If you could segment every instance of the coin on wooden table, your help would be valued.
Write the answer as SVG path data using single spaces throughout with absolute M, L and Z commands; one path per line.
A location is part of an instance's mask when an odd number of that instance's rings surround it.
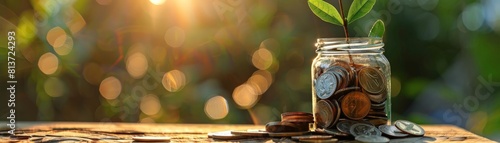
M 292 136 L 291 138 L 294 140 L 323 140 L 332 138 L 332 136 L 330 135 L 303 135 L 299 136 Z
M 298 136 L 307 134 L 310 132 L 305 131 L 307 132 L 271 132 L 270 131 L 269 136 L 274 137 L 285 137 Z
M 314 122 L 314 118 L 312 114 L 311 113 L 303 112 L 286 112 L 281 114 L 281 118 L 282 122 L 305 122 L 310 123 Z
M 13 139 L 21 139 L 22 140 L 31 138 L 33 136 L 26 134 L 14 134 L 16 135 L 11 135 L 10 138 Z
M 359 83 L 363 89 L 363 90 L 373 94 L 379 94 L 386 90 L 386 81 L 385 77 L 381 71 L 374 68 L 368 67 L 361 69 L 358 73 Z
M 337 136 L 342 137 L 346 137 L 351 135 L 349 133 L 345 133 L 338 130 L 334 128 L 330 128 L 328 129 L 324 129 L 324 132 L 328 134 Z
M 282 118 L 288 116 L 311 116 L 312 118 L 313 114 L 312 113 L 304 112 L 285 112 L 281 114 L 281 116 Z
M 350 134 L 350 127 L 355 124 L 360 122 L 349 120 L 339 120 L 337 124 L 336 125 L 336 129 L 337 127 L 338 131 L 345 133 Z
M 366 120 L 371 124 L 375 126 L 386 125 L 388 123 L 388 119 L 387 118 L 383 119 L 374 118 Z M 368 115 L 367 117 L 369 117 Z
M 252 129 L 248 129 L 250 130 L 235 131 L 231 131 L 232 134 L 245 136 L 260 137 L 264 137 L 269 135 L 269 132 L 265 131 L 266 130 Z
M 356 141 L 368 143 L 386 143 L 390 141 L 388 138 L 382 136 L 372 135 L 358 135 L 360 136 L 356 136 L 355 139 Z
M 288 122 L 268 122 L 266 125 L 266 131 L 269 132 L 294 132 L 299 131 L 299 127 L 296 124 Z
M 341 105 L 341 109 L 345 116 L 351 119 L 355 120 L 359 120 L 363 118 L 369 113 L 371 106 L 370 99 L 363 93 L 358 91 L 354 91 L 349 93 L 342 98 Z
M 316 103 L 315 111 L 316 119 L 318 125 L 324 128 L 327 128 L 335 124 L 338 119 L 340 115 L 339 106 L 338 104 L 334 99 L 333 102 L 329 100 L 321 100 Z
M 136 136 L 131 138 L 134 139 L 132 140 L 139 142 L 168 142 L 172 139 L 170 137 L 162 136 Z
M 374 126 L 369 124 L 361 123 L 357 123 L 353 125 L 352 125 L 350 129 L 350 131 L 351 135 L 356 136 L 354 137 L 361 135 L 373 135 L 380 136 L 383 134 Z
M 378 126 L 378 129 L 384 134 L 390 137 L 405 137 L 409 135 L 405 133 L 404 133 L 395 127 L 396 126 L 390 125 L 382 125 Z
M 317 96 L 321 99 L 326 99 L 332 96 L 336 89 L 337 85 L 337 79 L 333 72 L 329 71 L 327 72 L 325 72 L 318 77 L 315 86 L 315 92 Z
M 424 129 L 418 125 L 412 122 L 404 120 L 396 120 L 394 124 L 398 129 L 408 134 L 416 136 L 423 136 L 425 133 Z
M 227 140 L 240 139 L 244 139 L 249 137 L 246 136 L 238 135 L 230 133 L 232 132 L 230 131 L 223 131 L 219 132 L 212 132 L 207 134 L 209 138 L 218 139 Z

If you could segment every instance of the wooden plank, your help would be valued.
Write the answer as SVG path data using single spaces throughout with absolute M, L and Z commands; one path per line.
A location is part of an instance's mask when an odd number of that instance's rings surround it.
M 211 124 L 154 124 L 132 123 L 93 123 L 71 122 L 55 122 L 47 123 L 27 122 L 17 123 L 18 130 L 30 135 L 37 136 L 45 136 L 46 139 L 55 139 L 63 137 L 78 137 L 86 139 L 112 138 L 114 139 L 118 138 L 125 142 L 130 142 L 133 136 L 140 136 L 144 135 L 153 136 L 167 136 L 172 137 L 172 141 L 187 142 L 201 141 L 202 142 L 215 141 L 207 137 L 207 133 L 212 132 L 231 130 L 264 129 L 263 125 Z M 466 138 L 461 142 L 494 142 L 455 126 L 449 125 L 424 125 L 423 127 L 426 131 L 425 138 L 417 138 L 419 142 L 425 141 L 428 142 L 458 142 L 453 140 Z M 236 140 L 239 141 L 272 141 L 272 138 L 255 138 L 257 139 Z M 8 141 L 11 139 L 7 136 L 0 137 L 0 142 Z

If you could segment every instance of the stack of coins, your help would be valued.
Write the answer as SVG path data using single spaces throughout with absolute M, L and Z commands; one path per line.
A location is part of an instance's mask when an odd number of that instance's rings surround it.
M 385 111 L 386 102 L 388 94 L 387 90 L 387 79 L 383 72 L 378 68 L 354 64 L 350 65 L 344 61 L 337 61 L 333 62 L 326 62 L 318 67 L 314 71 L 314 78 L 313 80 L 315 96 L 317 98 L 314 109 L 314 113 L 316 120 L 315 125 L 324 129 L 331 129 L 337 127 L 337 122 L 341 120 L 346 121 L 366 122 L 376 126 L 386 124 L 388 123 L 388 117 Z
M 311 113 L 301 112 L 286 112 L 281 114 L 281 122 L 270 122 L 266 124 L 266 131 L 273 133 L 284 132 L 304 132 L 309 131 L 309 124 L 314 122 L 314 118 L 312 114 Z

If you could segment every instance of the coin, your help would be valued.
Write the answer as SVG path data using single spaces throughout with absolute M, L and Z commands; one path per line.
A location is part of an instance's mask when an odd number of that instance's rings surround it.
M 246 136 L 260 137 L 264 137 L 269 135 L 269 132 L 265 131 L 266 130 L 252 129 L 254 130 L 250 129 L 249 130 L 239 131 L 231 131 L 232 134 Z
M 381 103 L 385 101 L 386 101 L 387 95 L 387 93 L 385 92 L 383 92 L 379 94 L 373 94 L 367 93 L 367 94 L 371 101 L 375 102 L 376 103 Z
M 382 133 L 391 137 L 405 137 L 409 135 L 405 133 L 404 133 L 395 127 L 396 126 L 390 125 L 382 125 L 378 126 L 378 128 Z
M 294 140 L 323 140 L 332 138 L 332 136 L 330 135 L 303 135 L 299 136 L 292 136 L 291 138 Z
M 386 80 L 384 75 L 378 70 L 374 68 L 368 67 L 361 69 L 358 73 L 359 83 L 363 89 L 363 90 L 373 94 L 379 94 L 383 92 L 386 88 Z
M 170 137 L 160 136 L 136 136 L 131 138 L 134 139 L 132 140 L 139 142 L 161 142 L 170 141 L 171 139 Z
M 271 132 L 270 131 L 269 136 L 274 137 L 285 137 L 298 136 L 303 135 L 308 133 L 310 132 Z
M 386 125 L 388 123 L 388 119 L 387 118 L 383 119 L 380 119 L 377 118 L 373 119 L 368 119 L 368 122 L 375 126 Z M 367 117 L 369 117 L 368 115 Z
M 326 99 L 332 96 L 332 95 L 335 91 L 337 86 L 337 79 L 333 72 L 325 72 L 318 77 L 316 82 L 315 89 L 316 95 L 321 99 Z
M 356 141 L 370 143 L 385 143 L 391 141 L 387 138 L 382 136 L 372 135 L 358 135 L 360 136 L 356 136 L 355 139 Z
M 349 73 L 344 67 L 338 66 L 333 66 L 329 68 L 328 67 L 327 71 L 331 71 L 332 72 L 336 75 L 337 81 L 337 89 L 339 89 L 347 87 L 349 79 Z
M 352 125 L 350 129 L 350 131 L 351 135 L 356 136 L 354 137 L 361 135 L 372 135 L 381 136 L 382 133 L 374 126 L 369 124 L 361 123 L 357 123 L 353 125 Z
M 31 138 L 33 136 L 26 134 L 14 134 L 16 135 L 11 135 L 10 138 L 13 139 L 21 139 L 22 140 Z
M 208 133 L 208 137 L 210 138 L 217 139 L 227 140 L 238 139 L 242 139 L 247 138 L 247 136 L 237 135 L 231 133 L 231 131 L 223 131 L 219 132 L 216 132 Z
M 330 138 L 332 139 L 318 140 L 314 140 L 304 139 L 298 141 L 300 142 L 315 143 L 337 143 L 338 141 L 338 139 L 334 138 Z
M 351 92 L 354 91 L 361 89 L 358 87 L 345 87 L 347 88 L 343 88 L 338 90 L 334 93 L 334 98 L 336 99 L 340 99 L 341 96 L 346 95 L 346 94 Z
M 268 122 L 266 125 L 266 131 L 269 132 L 294 132 L 299 131 L 299 127 L 295 124 L 288 122 Z
M 281 116 L 282 118 L 288 116 L 311 116 L 312 118 L 313 114 L 312 113 L 304 112 L 285 112 L 281 114 Z
M 461 136 L 457 137 L 450 137 L 449 140 L 452 141 L 463 141 L 467 139 L 468 138 L 464 136 Z
M 330 128 L 328 129 L 324 129 L 324 132 L 331 135 L 340 136 L 345 137 L 350 135 L 349 133 L 345 133 L 338 130 L 334 128 Z
M 412 122 L 404 120 L 399 120 L 395 121 L 394 125 L 400 130 L 411 135 L 418 136 L 423 136 L 425 133 L 424 129 L 418 125 Z
M 359 120 L 363 118 L 367 115 L 370 110 L 371 102 L 370 104 L 370 99 L 363 93 L 358 91 L 354 91 L 349 93 L 342 98 L 341 105 L 341 109 L 345 116 L 351 119 L 355 120 Z
M 354 124 L 358 123 L 358 122 L 350 120 L 339 120 L 339 121 L 336 125 L 336 126 L 338 130 L 339 131 L 345 133 L 350 134 L 350 127 Z
M 317 124 L 322 127 L 327 128 L 333 125 L 338 119 L 340 115 L 339 107 L 338 103 L 334 100 L 333 102 L 328 100 L 321 100 L 316 103 L 315 112 Z

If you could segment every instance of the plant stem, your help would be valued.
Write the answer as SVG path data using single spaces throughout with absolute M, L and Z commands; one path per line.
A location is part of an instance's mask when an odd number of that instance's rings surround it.
M 339 1 L 341 16 L 343 20 L 343 26 L 345 34 L 346 40 L 347 42 L 348 40 L 349 34 L 348 29 L 348 25 L 344 12 L 342 2 L 342 0 L 339 0 Z

